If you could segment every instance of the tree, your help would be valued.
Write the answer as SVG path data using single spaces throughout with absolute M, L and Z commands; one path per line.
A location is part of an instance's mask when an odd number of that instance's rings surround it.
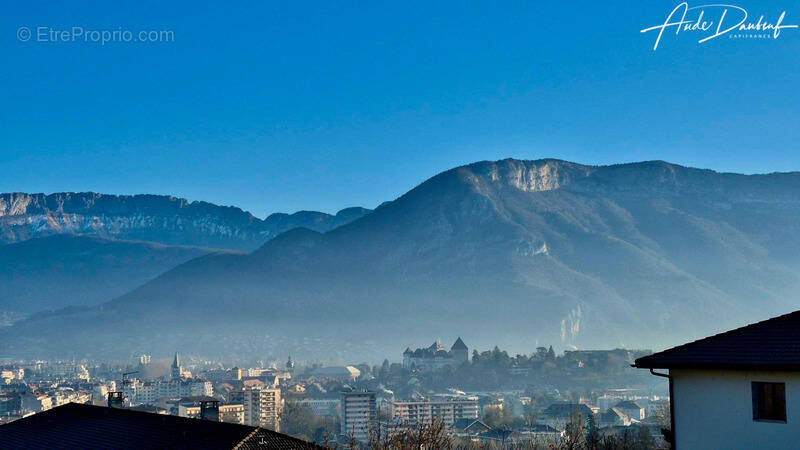
M 594 416 L 588 415 L 586 423 L 586 445 L 588 450 L 596 450 L 600 442 L 600 434 Z
M 316 429 L 322 425 L 320 418 L 316 416 L 308 405 L 291 399 L 287 399 L 281 412 L 280 416 L 281 432 L 303 439 L 310 440 L 315 436 Z
M 656 422 L 660 428 L 665 440 L 671 447 L 673 442 L 673 434 L 671 428 L 671 414 L 669 402 L 661 401 L 654 409 L 653 414 L 656 418 Z
M 586 441 L 586 437 L 584 433 L 584 428 L 583 417 L 576 409 L 571 416 L 570 421 L 565 425 L 564 448 L 566 450 L 582 450 L 587 448 Z
M 550 346 L 547 353 L 547 359 L 551 360 L 551 361 L 556 359 L 556 356 L 552 346 L 551 344 Z

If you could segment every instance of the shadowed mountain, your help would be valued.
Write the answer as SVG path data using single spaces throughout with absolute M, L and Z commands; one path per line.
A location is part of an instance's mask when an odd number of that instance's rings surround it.
M 272 214 L 264 221 L 238 208 L 220 206 L 205 202 L 190 202 L 184 199 L 169 196 L 149 195 L 122 196 L 91 193 L 71 193 L 39 194 L 9 193 L 0 195 L 0 243 L 12 243 L 32 238 L 65 233 L 131 240 L 150 241 L 170 245 L 186 245 L 239 250 L 252 250 L 280 233 L 299 226 L 323 232 L 358 218 L 370 211 L 363 208 L 347 208 L 334 215 L 318 212 L 303 211 L 292 214 Z
M 92 310 L 58 312 L 19 324 L 7 331 L 20 338 L 9 344 L 12 355 L 36 349 L 58 355 L 66 349 L 96 356 L 112 351 L 96 344 L 99 336 L 119 349 L 163 351 L 176 347 L 231 354 L 253 352 L 280 355 L 287 350 L 310 357 L 339 358 L 388 355 L 423 339 L 419 336 L 463 335 L 471 346 L 504 345 L 513 351 L 528 352 L 537 345 L 550 342 L 587 347 L 659 347 L 798 308 L 800 280 L 800 173 L 745 176 L 688 168 L 657 161 L 598 167 L 553 160 L 526 161 L 506 160 L 471 164 L 439 174 L 394 201 L 386 203 L 367 215 L 324 234 L 298 228 L 276 237 L 251 254 L 212 254 L 190 261 L 123 296 Z M 55 329 L 59 323 L 69 324 L 54 334 L 35 331 Z
M 0 247 L 0 309 L 6 318 L 33 313 L 41 310 L 61 308 L 73 305 L 94 305 L 119 296 L 152 279 L 161 273 L 193 258 L 209 253 L 206 249 L 190 247 L 172 247 L 150 243 L 107 240 L 101 238 L 66 235 L 55 235 L 44 238 L 32 239 Z

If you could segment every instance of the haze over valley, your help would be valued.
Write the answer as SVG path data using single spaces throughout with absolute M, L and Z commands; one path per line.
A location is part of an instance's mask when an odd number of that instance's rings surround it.
M 240 209 L 159 196 L 108 196 L 100 194 L 0 194 L 0 261 L 5 275 L 0 304 L 10 318 L 28 317 L 0 330 L 4 354 L 100 357 L 121 352 L 168 353 L 173 347 L 208 355 L 252 353 L 334 359 L 354 356 L 382 358 L 418 341 L 417 336 L 466 336 L 478 348 L 497 344 L 518 352 L 550 342 L 562 348 L 660 348 L 795 309 L 800 305 L 800 236 L 800 173 L 741 175 L 690 168 L 658 161 L 595 167 L 553 159 L 530 161 L 508 159 L 461 166 L 435 176 L 373 211 L 352 207 L 334 216 L 310 212 L 256 218 Z

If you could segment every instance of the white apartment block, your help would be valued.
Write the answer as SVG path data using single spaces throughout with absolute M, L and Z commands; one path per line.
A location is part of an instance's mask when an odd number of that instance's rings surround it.
M 411 424 L 429 424 L 436 420 L 442 420 L 446 426 L 451 426 L 456 421 L 462 419 L 478 419 L 479 415 L 479 408 L 477 398 L 439 398 L 436 397 L 422 401 L 392 401 L 392 419 L 402 421 Z
M 194 396 L 213 396 L 213 388 L 211 382 L 199 379 L 175 380 L 142 381 L 134 378 L 130 383 L 125 385 L 123 389 L 126 398 L 131 405 L 146 404 L 153 404 L 160 398 L 178 398 Z
M 341 405 L 342 411 L 341 430 L 341 434 L 348 437 L 352 436 L 357 440 L 363 442 L 368 441 L 371 431 L 375 429 L 377 425 L 377 414 L 376 393 L 371 391 L 352 391 L 341 393 Z
M 281 394 L 280 389 L 260 386 L 244 387 L 243 393 L 244 421 L 246 425 L 254 426 L 258 426 L 280 432 L 279 427 L 280 427 L 279 418 L 281 410 Z

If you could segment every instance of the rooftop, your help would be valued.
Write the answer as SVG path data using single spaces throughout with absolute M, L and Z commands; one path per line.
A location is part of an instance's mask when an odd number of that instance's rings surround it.
M 451 350 L 468 350 L 468 348 L 464 342 L 461 338 L 462 337 L 458 337 L 457 339 L 451 347 Z
M 252 448 L 303 449 L 320 448 L 313 444 L 262 428 L 130 410 L 71 403 L 0 426 L 0 441 L 5 449 L 47 449 L 68 447 L 75 448 L 126 448 L 149 449 L 153 448 L 194 449 Z
M 636 402 L 636 401 L 629 400 L 625 400 L 617 403 L 614 407 L 617 408 L 637 409 L 641 409 L 643 407 Z
M 593 414 L 592 410 L 587 405 L 580 403 L 581 404 L 569 403 L 553 403 L 544 410 L 542 414 L 553 417 L 570 417 L 576 413 L 584 416 Z
M 662 369 L 719 369 L 742 370 L 776 370 L 791 371 L 800 370 L 800 310 L 791 313 L 712 336 L 682 345 L 635 360 L 633 366 L 639 368 Z

